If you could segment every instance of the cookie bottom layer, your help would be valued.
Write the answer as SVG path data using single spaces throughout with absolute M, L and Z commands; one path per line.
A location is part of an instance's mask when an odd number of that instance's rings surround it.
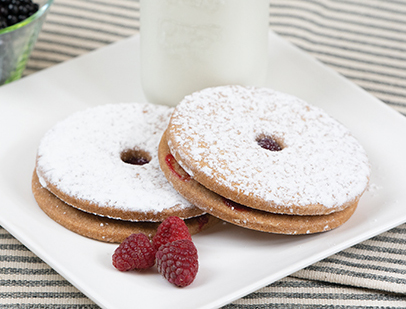
M 89 238 L 105 242 L 114 243 L 121 243 L 125 238 L 134 233 L 143 233 L 152 238 L 155 234 L 160 222 L 133 222 L 113 219 L 96 215 L 79 210 L 65 203 L 46 189 L 42 187 L 35 171 L 32 178 L 32 192 L 40 208 L 52 219 L 66 228 L 76 233 Z M 216 224 L 220 220 L 208 214 L 184 220 L 191 234 L 196 234 Z
M 166 132 L 162 138 L 159 147 L 158 156 L 161 168 L 164 174 L 168 180 L 181 195 L 189 201 L 204 211 L 216 217 L 233 224 L 250 229 L 266 232 L 281 234 L 297 235 L 302 234 L 312 234 L 327 231 L 339 227 L 349 219 L 353 214 L 358 204 L 358 200 L 353 203 L 343 210 L 327 215 L 293 215 L 277 214 L 263 211 L 247 207 L 227 199 L 208 189 L 195 180 L 186 173 L 171 154 L 168 146 Z

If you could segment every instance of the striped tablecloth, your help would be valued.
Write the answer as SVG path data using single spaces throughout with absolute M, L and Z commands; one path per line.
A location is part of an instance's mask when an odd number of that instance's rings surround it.
M 343 75 L 401 113 L 406 115 L 406 0 L 271 0 L 270 11 L 270 28 Z M 336 254 L 290 276 L 261 289 L 226 306 L 227 308 L 406 308 L 406 223 L 391 230 Z M 26 69 L 25 76 L 135 34 L 139 31 L 139 3 L 135 0 L 55 0 Z M 95 304 L 15 239 L 5 230 L 0 227 L 0 308 L 99 308 Z

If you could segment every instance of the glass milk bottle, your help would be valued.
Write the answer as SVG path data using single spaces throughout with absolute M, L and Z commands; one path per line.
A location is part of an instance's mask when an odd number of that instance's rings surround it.
M 175 106 L 188 94 L 201 89 L 214 86 L 232 84 L 261 86 L 265 80 L 267 71 L 267 55 L 269 23 L 269 0 L 141 0 L 141 77 L 142 87 L 147 100 L 153 103 Z

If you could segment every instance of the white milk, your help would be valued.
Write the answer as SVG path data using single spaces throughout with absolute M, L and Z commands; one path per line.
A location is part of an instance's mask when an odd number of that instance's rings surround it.
M 152 103 L 175 106 L 188 94 L 207 87 L 229 84 L 252 85 L 261 86 L 265 80 L 267 68 L 267 45 L 269 25 L 269 0 L 141 0 L 141 78 L 143 90 L 146 97 Z

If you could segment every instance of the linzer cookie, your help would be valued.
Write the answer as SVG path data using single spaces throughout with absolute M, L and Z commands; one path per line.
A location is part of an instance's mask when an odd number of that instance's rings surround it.
M 316 215 L 312 216 L 308 215 L 296 215 L 276 214 L 251 208 L 238 204 L 215 193 L 209 190 L 196 181 L 184 171 L 169 151 L 166 134 L 164 134 L 159 146 L 159 159 L 162 171 L 173 186 L 180 193 L 187 199 L 203 210 L 225 221 L 250 229 L 280 234 L 289 234 L 293 235 L 308 234 L 327 231 L 335 228 L 341 225 L 349 219 L 357 207 L 357 203 L 353 203 L 348 207 L 341 211 L 325 215 Z
M 168 182 L 159 169 L 157 150 L 160 139 L 168 123 L 173 108 L 151 104 L 124 103 L 103 105 L 78 112 L 57 124 L 47 132 L 40 142 L 37 155 L 36 170 L 41 185 L 64 202 L 81 210 L 98 215 L 130 221 L 150 221 L 159 222 L 170 216 L 177 216 L 184 219 L 202 215 L 203 211 L 194 206 L 178 194 Z
M 134 233 L 142 233 L 146 235 L 150 238 L 154 236 L 160 223 L 158 222 L 133 222 L 113 219 L 84 212 L 65 203 L 54 195 L 49 191 L 41 186 L 35 171 L 32 178 L 32 189 L 35 199 L 42 210 L 52 219 L 69 230 L 86 237 L 105 242 L 116 243 L 121 243 L 125 238 Z M 218 219 L 208 214 L 204 214 L 196 217 L 184 220 L 184 221 L 192 235 L 202 231 L 217 223 Z
M 175 108 L 169 123 L 167 131 L 168 145 L 171 153 L 182 168 L 195 180 L 209 190 L 227 199 L 250 208 L 272 213 L 294 215 L 327 215 L 355 208 L 369 181 L 370 167 L 365 151 L 349 130 L 322 110 L 293 96 L 265 88 L 259 88 L 235 86 L 223 86 L 203 90 L 188 96 Z M 210 213 L 214 213 L 214 206 L 212 210 L 204 208 Z

